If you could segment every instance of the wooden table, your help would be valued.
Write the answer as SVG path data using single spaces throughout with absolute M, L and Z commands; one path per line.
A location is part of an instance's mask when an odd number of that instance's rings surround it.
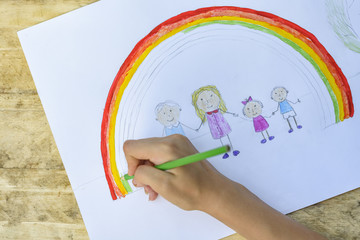
M 57 149 L 27 64 L 16 33 L 20 30 L 96 1 L 93 0 L 0 0 L 0 142 L 0 239 L 89 239 L 73 193 Z M 360 239 L 360 189 L 356 190 L 293 213 L 288 215 L 298 221 L 332 239 Z M 243 239 L 238 235 L 234 235 L 225 239 L 230 240 Z

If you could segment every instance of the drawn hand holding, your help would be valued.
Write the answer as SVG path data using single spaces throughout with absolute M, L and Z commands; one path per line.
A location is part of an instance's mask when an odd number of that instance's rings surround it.
M 231 115 L 234 117 L 239 117 L 239 114 L 230 112 L 224 112 Z
M 197 131 L 198 133 L 201 128 L 203 124 L 203 121 L 202 121 L 197 129 L 195 129 L 196 133 Z
M 221 174 L 206 160 L 194 163 L 166 171 L 161 171 L 152 166 L 180 158 L 197 153 L 196 149 L 187 138 L 181 135 L 172 135 L 164 138 L 153 138 L 138 140 L 130 140 L 125 142 L 124 146 L 124 150 L 128 165 L 128 175 L 134 175 L 134 184 L 138 186 L 144 186 L 145 190 L 149 195 L 149 200 L 155 200 L 159 194 L 174 204 L 185 210 L 198 210 L 203 211 L 214 217 L 236 231 L 247 239 L 266 239 L 270 240 L 277 239 L 325 239 L 323 237 L 299 224 L 282 214 L 271 208 L 240 184 L 232 181 Z

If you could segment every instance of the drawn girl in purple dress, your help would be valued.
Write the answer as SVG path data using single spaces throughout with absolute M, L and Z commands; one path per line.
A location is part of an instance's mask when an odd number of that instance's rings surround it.
M 203 124 L 207 121 L 210 129 L 211 134 L 214 139 L 219 139 L 223 146 L 222 139 L 223 137 L 227 137 L 230 143 L 232 150 L 233 147 L 229 137 L 229 133 L 231 132 L 231 129 L 223 114 L 226 113 L 236 116 L 238 116 L 234 113 L 227 112 L 227 109 L 218 89 L 214 86 L 205 86 L 198 89 L 192 94 L 192 103 L 195 108 L 196 114 L 201 120 L 201 124 L 197 130 L 199 130 Z M 241 152 L 237 150 L 233 150 L 233 156 L 236 156 Z M 223 157 L 225 159 L 229 157 L 229 154 L 225 153 Z
M 266 132 L 267 136 L 270 141 L 274 139 L 275 138 L 274 136 L 270 136 L 267 130 L 269 127 L 269 125 L 265 118 L 260 114 L 262 114 L 263 104 L 259 101 L 253 100 L 251 96 L 245 101 L 241 101 L 244 106 L 243 110 L 243 114 L 247 117 L 252 119 L 253 121 L 255 132 L 261 132 L 263 138 L 261 141 L 262 145 L 263 144 L 267 142 L 264 132 Z

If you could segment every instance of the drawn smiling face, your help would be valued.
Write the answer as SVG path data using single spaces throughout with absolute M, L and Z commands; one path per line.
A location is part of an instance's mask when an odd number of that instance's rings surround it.
M 180 108 L 176 106 L 173 106 L 165 105 L 158 111 L 157 116 L 157 120 L 163 125 L 169 127 L 177 124 L 179 119 L 180 112 Z
M 198 99 L 196 103 L 199 109 L 203 110 L 205 112 L 210 112 L 215 110 L 219 108 L 220 103 L 220 99 L 214 92 L 210 91 L 203 91 L 203 92 L 199 94 Z
M 272 96 L 271 96 L 273 100 L 277 102 L 281 102 L 285 100 L 286 100 L 287 96 L 287 91 L 286 89 L 282 87 L 277 87 L 279 88 L 275 88 L 272 92 Z
M 260 115 L 261 115 L 262 111 L 262 106 L 260 102 L 255 101 L 251 101 L 246 104 L 243 110 L 243 112 L 246 116 L 250 118 L 254 118 Z

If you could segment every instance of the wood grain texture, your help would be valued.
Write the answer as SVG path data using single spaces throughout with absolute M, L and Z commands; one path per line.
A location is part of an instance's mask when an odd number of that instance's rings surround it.
M 0 239 L 89 239 L 75 199 L 40 101 L 17 36 L 18 31 L 94 2 L 96 0 L 0 0 L 0 142 Z M 321 233 L 331 239 L 360 239 L 360 189 L 353 191 L 293 213 L 288 216 Z M 244 240 L 236 234 L 223 239 L 230 240 Z
M 37 1 L 33 0 L 22 1 L 24 0 L 1 0 L 0 6 L 0 137 L 0 239 L 89 239 L 79 210 L 50 129 L 22 50 L 17 35 L 18 31 L 91 3 L 96 0 Z

